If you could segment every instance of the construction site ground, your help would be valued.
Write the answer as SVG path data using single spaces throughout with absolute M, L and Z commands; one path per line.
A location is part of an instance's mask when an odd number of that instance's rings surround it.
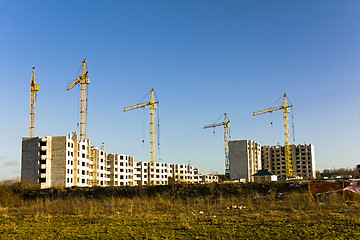
M 21 192 L 18 187 L 13 188 L 1 185 L 0 192 L 1 197 L 0 220 L 0 239 L 141 239 L 303 239 L 360 239 L 360 220 L 358 216 L 360 209 L 360 198 L 355 194 L 348 192 L 338 192 L 322 194 L 313 194 L 310 202 L 308 190 L 296 184 L 287 190 L 282 188 L 291 184 L 285 183 L 279 187 L 257 184 L 240 184 L 236 185 L 216 184 L 209 186 L 181 185 L 158 188 L 146 188 L 133 195 L 131 188 L 115 189 L 110 189 L 111 195 L 104 194 L 100 197 L 100 191 L 108 190 L 87 189 L 83 190 L 75 189 L 69 192 L 52 190 L 38 194 L 39 190 L 30 190 L 26 192 Z M 121 196 L 117 193 L 122 191 L 128 193 Z

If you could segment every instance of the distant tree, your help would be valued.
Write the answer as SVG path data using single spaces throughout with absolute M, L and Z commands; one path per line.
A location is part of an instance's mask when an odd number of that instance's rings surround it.
M 316 171 L 316 177 L 319 178 L 330 177 L 336 175 L 347 175 L 356 176 L 356 168 L 337 168 L 339 169 L 334 168 L 332 169 L 324 169 L 322 172 Z

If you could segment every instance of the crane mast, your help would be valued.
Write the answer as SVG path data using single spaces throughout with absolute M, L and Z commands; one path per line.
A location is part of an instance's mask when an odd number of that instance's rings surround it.
M 253 113 L 253 117 L 254 116 L 266 113 L 271 113 L 278 110 L 283 110 L 284 130 L 285 150 L 286 171 L 287 178 L 288 177 L 294 177 L 290 152 L 290 144 L 289 140 L 290 136 L 289 131 L 288 114 L 290 113 L 289 108 L 293 106 L 291 105 L 287 105 L 287 97 L 286 93 L 284 93 L 283 98 L 283 105 L 278 107 L 270 108 L 261 111 L 255 112 Z
M 80 115 L 80 140 L 85 140 L 86 136 L 86 127 L 87 107 L 87 85 L 91 83 L 87 75 L 88 73 L 86 66 L 86 62 L 87 63 L 86 59 L 83 59 L 82 64 L 82 72 L 80 76 L 71 84 L 67 87 L 67 91 L 71 89 L 76 85 L 80 83 L 81 87 L 81 94 Z
M 155 101 L 155 95 L 154 88 L 151 89 L 151 94 L 150 101 L 143 103 L 138 104 L 128 107 L 124 108 L 124 112 L 135 109 L 141 108 L 145 108 L 146 106 L 150 106 L 150 161 L 153 163 L 155 163 L 156 156 L 155 153 L 155 144 L 156 146 L 155 139 L 155 110 L 157 109 L 157 105 L 155 104 L 159 103 Z
M 225 177 L 228 178 L 229 178 L 230 174 L 229 163 L 229 126 L 230 128 L 229 122 L 230 122 L 227 117 L 226 112 L 224 115 L 224 121 L 220 123 L 210 124 L 212 125 L 207 125 L 203 127 L 205 129 L 214 127 L 213 128 L 220 126 L 224 126 L 224 139 L 225 157 Z
M 32 72 L 31 82 L 30 91 L 30 122 L 29 133 L 29 137 L 31 138 L 35 137 L 35 106 L 37 94 L 37 91 L 39 91 L 39 84 L 36 84 L 35 81 L 35 67 L 33 67 Z

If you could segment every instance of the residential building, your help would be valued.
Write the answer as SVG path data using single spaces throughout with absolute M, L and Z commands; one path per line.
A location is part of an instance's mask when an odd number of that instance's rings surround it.
M 135 162 L 132 156 L 121 154 L 108 153 L 95 147 L 90 145 L 90 139 L 79 141 L 76 134 L 65 136 L 54 136 L 30 138 L 23 138 L 22 144 L 21 175 L 21 179 L 32 179 L 37 181 L 41 188 L 56 187 L 65 187 L 78 186 L 82 187 L 101 186 L 124 186 L 165 185 L 171 182 L 204 183 L 217 182 L 218 178 L 214 175 L 204 175 L 199 173 L 197 169 L 188 164 L 177 164 L 141 162 Z
M 235 141 L 229 141 L 229 156 L 230 178 L 232 180 L 240 180 L 245 179 L 245 181 L 253 181 L 252 175 L 256 173 L 257 171 L 261 169 L 261 145 L 251 140 L 237 140 Z
M 149 176 L 148 181 L 149 185 L 166 185 L 170 182 L 168 182 L 169 178 L 172 174 L 172 172 L 171 165 L 167 163 L 161 163 L 157 162 L 155 163 L 148 163 L 148 173 L 149 171 L 148 178 Z
M 107 157 L 105 152 L 95 147 L 90 146 L 89 139 L 82 141 L 77 141 L 77 134 L 70 136 L 53 136 L 30 138 L 23 138 L 22 145 L 22 150 L 21 179 L 34 179 L 38 181 L 41 187 L 45 188 L 52 186 L 66 187 L 77 186 L 91 186 L 98 185 L 107 186 L 109 181 L 108 167 L 106 159 Z
M 46 188 L 52 186 L 50 181 L 51 177 L 51 164 L 46 164 L 49 163 L 48 159 L 51 159 L 51 151 L 47 150 L 47 146 L 51 144 L 51 137 L 45 138 L 41 138 L 37 137 L 35 138 L 23 138 L 22 141 L 21 177 L 23 179 L 32 179 L 37 181 L 42 188 Z
M 119 154 L 108 154 L 108 161 L 110 168 L 110 180 L 109 185 L 112 186 L 132 186 L 134 181 L 133 180 L 133 167 L 134 161 L 133 157 L 127 155 Z
M 175 182 L 193 182 L 194 178 L 193 180 L 194 171 L 193 166 L 192 166 L 188 164 L 172 164 L 171 167 L 173 169 L 173 173 L 171 177 L 173 178 Z
M 201 182 L 206 183 L 211 183 L 218 182 L 218 176 L 214 174 L 205 174 L 207 175 L 200 174 L 201 180 Z
M 133 182 L 134 180 L 134 185 L 141 186 L 150 184 L 149 183 L 149 163 L 147 162 L 134 162 L 134 172 L 133 177 L 134 175 Z
M 310 144 L 306 144 L 302 145 L 300 144 L 298 145 L 290 145 L 290 153 L 293 172 L 296 177 L 307 179 L 311 179 L 315 178 L 315 154 L 314 145 Z M 281 178 L 286 178 L 286 171 L 285 150 L 285 146 L 262 146 L 261 149 L 262 169 L 268 169 L 272 172 L 276 174 Z
M 234 180 L 253 181 L 253 176 L 258 170 L 267 169 L 277 175 L 281 179 L 286 179 L 286 171 L 285 150 L 284 146 L 263 146 L 251 140 L 238 140 L 229 142 L 230 179 Z M 314 145 L 310 144 L 290 145 L 290 153 L 293 172 L 296 177 L 307 179 L 311 179 L 315 178 L 315 152 Z

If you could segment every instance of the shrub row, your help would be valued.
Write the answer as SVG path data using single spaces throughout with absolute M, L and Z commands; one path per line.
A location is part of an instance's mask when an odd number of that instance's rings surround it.
M 221 197 L 244 197 L 256 195 L 265 195 L 272 192 L 279 193 L 286 193 L 292 191 L 306 191 L 307 187 L 306 183 L 272 182 L 267 183 L 224 183 L 202 184 L 182 184 L 151 186 L 131 186 L 109 187 L 76 187 L 62 188 L 54 187 L 46 189 L 39 189 L 38 187 L 26 185 L 21 183 L 16 183 L 9 185 L 0 185 L 0 205 L 5 204 L 13 199 L 27 200 L 43 198 L 67 198 L 80 197 L 101 199 L 107 197 L 113 197 L 128 198 L 161 196 L 176 199 L 206 198 L 215 199 Z

